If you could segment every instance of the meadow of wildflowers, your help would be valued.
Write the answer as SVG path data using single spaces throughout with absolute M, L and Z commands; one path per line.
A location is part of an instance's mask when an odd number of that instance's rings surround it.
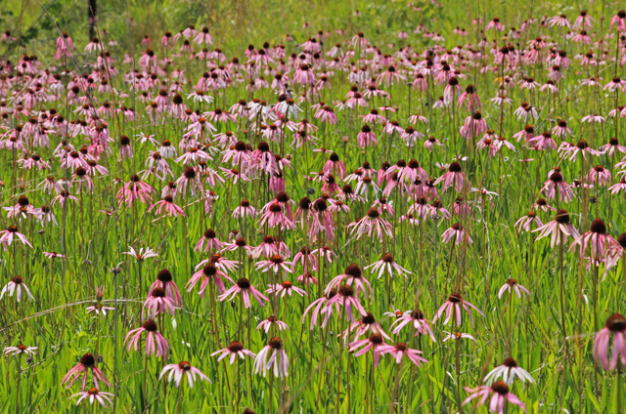
M 198 22 L 179 25 L 181 10 L 195 11 L 198 3 L 178 4 L 169 23 L 156 3 L 111 3 L 87 26 L 71 21 L 71 3 L 9 1 L 0 14 L 0 144 L 0 335 L 4 350 L 0 368 L 0 413 L 484 413 L 620 413 L 626 410 L 626 164 L 626 13 L 617 1 L 580 4 L 471 5 L 450 1 L 352 5 L 314 3 L 306 15 L 274 26 L 274 20 L 305 10 L 306 4 L 288 0 L 283 11 L 272 2 L 266 19 L 249 18 L 239 34 L 236 13 L 251 17 L 247 2 L 234 3 L 221 20 L 210 10 Z

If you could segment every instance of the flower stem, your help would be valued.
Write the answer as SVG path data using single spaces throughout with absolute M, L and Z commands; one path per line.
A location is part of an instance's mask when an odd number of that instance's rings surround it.
M 20 352 L 18 359 L 17 369 L 16 388 L 16 403 L 15 414 L 19 414 L 19 405 L 20 385 L 21 377 L 20 373 L 21 361 L 22 354 Z

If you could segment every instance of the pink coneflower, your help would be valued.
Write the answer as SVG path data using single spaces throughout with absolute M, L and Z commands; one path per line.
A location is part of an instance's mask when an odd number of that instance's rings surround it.
M 132 246 L 128 246 L 130 251 L 128 252 L 124 252 L 121 254 L 126 254 L 134 258 L 136 261 L 141 262 L 149 258 L 158 257 L 158 254 L 150 248 L 141 248 L 136 251 Z
M 166 195 L 163 199 L 156 203 L 150 206 L 147 210 L 147 213 L 151 211 L 156 207 L 155 213 L 159 215 L 163 213 L 170 217 L 185 216 L 183 209 L 174 203 L 172 195 Z
M 614 137 L 609 140 L 609 143 L 608 143 L 598 149 L 604 153 L 608 153 L 609 157 L 613 157 L 615 153 L 615 151 L 618 151 L 624 154 L 626 154 L 626 147 L 619 144 L 619 140 Z
M 503 381 L 509 385 L 512 385 L 517 376 L 523 384 L 527 381 L 531 383 L 535 382 L 531 375 L 525 370 L 517 365 L 517 362 L 512 357 L 508 357 L 503 362 L 503 363 L 495 368 L 487 374 L 483 381 L 490 386 L 494 383 L 494 381 L 501 377 Z
M 235 361 L 238 356 L 242 361 L 247 356 L 254 360 L 256 359 L 256 354 L 247 349 L 245 349 L 242 343 L 237 341 L 233 341 L 225 348 L 212 353 L 211 356 L 215 356 L 219 355 L 218 359 L 218 363 L 219 362 L 228 357 L 231 366 Z
M 264 237 L 262 242 L 257 247 L 253 249 L 252 254 L 253 258 L 257 258 L 261 256 L 268 258 L 273 256 L 282 254 L 286 257 L 290 256 L 290 251 L 285 243 L 270 235 Z
M 317 299 L 310 304 L 304 311 L 302 319 L 302 323 L 304 324 L 306 317 L 307 313 L 313 308 L 310 329 L 313 330 L 317 322 L 319 316 L 322 315 L 324 316 L 324 320 L 322 324 L 322 328 L 326 326 L 330 317 L 332 313 L 332 309 L 329 309 L 329 305 L 328 302 L 337 295 L 336 290 L 332 289 L 329 292 L 324 294 L 321 298 Z M 340 313 L 340 303 L 333 302 L 330 306 L 334 306 L 337 312 Z
M 265 307 L 263 301 L 268 302 L 270 300 L 261 293 L 253 286 L 251 284 L 249 280 L 245 278 L 241 278 L 234 285 L 219 296 L 218 295 L 218 300 L 221 301 L 227 300 L 232 301 L 237 294 L 241 293 L 245 307 L 250 309 L 250 294 L 254 297 L 261 306 Z
M 595 219 L 590 226 L 590 230 L 582 235 L 576 237 L 570 248 L 571 251 L 575 246 L 579 246 L 579 253 L 581 257 L 585 254 L 589 245 L 591 246 L 592 252 L 592 259 L 602 262 L 606 259 L 608 253 L 612 251 L 621 249 L 620 245 L 614 238 L 607 234 L 607 230 L 606 225 L 602 219 Z
M 373 272 L 378 272 L 378 278 L 379 280 L 386 271 L 389 273 L 390 277 L 394 277 L 394 271 L 400 276 L 408 277 L 407 275 L 411 274 L 411 272 L 404 268 L 400 266 L 394 261 L 394 257 L 389 253 L 385 253 L 380 260 L 375 262 L 370 265 L 365 267 L 365 269 L 373 268 L 372 269 Z
M 567 18 L 564 14 L 561 15 L 552 17 L 549 21 L 549 25 L 552 27 L 554 26 L 571 28 L 571 25 Z
M 463 89 L 459 84 L 459 82 L 457 78 L 453 76 L 448 81 L 443 93 L 444 103 L 449 106 L 453 101 L 455 97 L 459 100 L 459 107 L 462 106 L 462 100 L 460 97 L 462 93 Z M 462 99 L 465 100 L 465 97 Z
M 595 336 L 593 348 L 593 354 L 594 358 L 602 368 L 609 370 L 614 370 L 618 364 L 618 359 L 622 366 L 626 366 L 626 318 L 620 314 L 614 312 L 606 321 L 605 327 L 600 330 Z M 609 362 L 609 351 L 612 348 L 611 356 Z M 611 348 L 609 343 L 613 337 L 612 347 Z
M 233 218 L 243 218 L 247 216 L 253 219 L 256 215 L 256 210 L 250 203 L 247 199 L 243 199 L 240 203 L 233 211 Z
M 574 197 L 571 185 L 565 182 L 561 173 L 557 171 L 551 174 L 549 178 L 545 183 L 541 191 L 545 193 L 548 200 L 552 199 L 558 194 L 560 201 L 565 202 L 570 202 Z
M 146 317 L 145 311 L 147 310 L 147 317 L 151 319 L 162 313 L 168 313 L 173 316 L 176 308 L 174 302 L 171 297 L 167 296 L 165 290 L 160 287 L 156 287 L 151 290 L 144 304 L 142 314 L 142 318 Z
M 353 342 L 348 345 L 349 351 L 354 353 L 355 356 L 358 357 L 363 355 L 372 349 L 372 353 L 374 361 L 374 365 L 378 367 L 379 357 L 382 355 L 384 355 L 383 348 L 386 344 L 382 335 L 378 333 L 373 333 L 369 338 Z
M 489 30 L 502 31 L 504 30 L 504 26 L 500 21 L 499 17 L 495 17 L 487 24 L 486 29 Z
M 600 165 L 597 165 L 591 169 L 588 173 L 586 178 L 588 183 L 591 184 L 597 183 L 599 185 L 603 186 L 610 185 L 612 180 L 611 172 Z
M 424 220 L 432 214 L 432 207 L 428 203 L 428 197 L 420 196 L 415 199 L 415 203 L 410 206 L 407 212 L 409 214 L 415 213 L 419 219 Z M 416 190 L 416 194 L 422 191 Z
M 305 272 L 301 275 L 296 278 L 297 281 L 306 286 L 307 285 L 317 285 L 318 281 L 318 279 L 314 277 L 312 273 L 307 271 L 308 272 Z
M 140 338 L 142 333 L 146 332 L 145 347 L 146 356 L 155 355 L 165 358 L 169 350 L 169 345 L 167 341 L 158 330 L 156 322 L 152 319 L 148 319 L 143 323 L 142 327 L 129 331 L 124 340 L 124 345 L 127 345 L 127 351 L 129 351 L 134 343 L 134 350 L 137 351 Z
M 518 232 L 521 232 L 523 228 L 526 232 L 530 231 L 530 224 L 534 224 L 538 227 L 544 226 L 541 220 L 534 211 L 529 211 L 526 215 L 519 219 L 515 224 L 517 228 Z
M 6 230 L 0 232 L 1 235 L 0 240 L 0 244 L 2 244 L 6 250 L 9 245 L 10 247 L 16 237 L 21 243 L 30 246 L 28 247 L 34 248 L 29 242 L 24 234 L 18 232 L 18 228 L 17 225 L 9 225 Z
M 274 337 L 269 340 L 268 344 L 259 351 L 256 357 L 253 365 L 255 374 L 262 372 L 265 378 L 267 371 L 272 369 L 272 365 L 275 377 L 279 377 L 288 376 L 289 360 L 281 339 L 277 337 Z
M 462 171 L 461 165 L 455 161 L 450 164 L 448 168 L 448 172 L 444 173 L 442 176 L 435 180 L 434 185 L 441 183 L 443 183 L 443 191 L 445 192 L 450 186 L 454 185 L 454 187 L 457 192 L 462 192 L 465 187 L 471 185 Z
M 272 203 L 263 213 L 259 220 L 259 227 L 264 227 L 266 224 L 270 228 L 279 227 L 281 231 L 295 229 L 296 225 L 284 214 L 283 207 L 278 203 Z
M 68 390 L 78 378 L 82 375 L 83 378 L 81 390 L 85 390 L 89 370 L 90 371 L 96 388 L 98 387 L 98 381 L 101 381 L 107 385 L 111 386 L 108 379 L 96 365 L 96 359 L 92 353 L 85 353 L 81 358 L 78 364 L 68 371 L 63 378 L 61 382 L 62 385 L 68 384 L 67 385 Z
M 175 185 L 175 190 L 176 194 L 185 196 L 188 188 L 190 190 L 191 194 L 195 197 L 203 193 L 203 188 L 202 184 L 200 180 L 199 167 L 187 167 L 184 171 L 182 175 L 176 180 Z
M 308 247 L 304 247 L 294 255 L 293 262 L 293 270 L 295 270 L 296 264 L 299 263 L 303 266 L 303 270 L 305 273 L 309 271 L 317 271 L 319 266 L 317 257 L 313 253 Z
M 626 92 L 626 80 L 622 80 L 618 77 L 614 77 L 613 79 L 606 84 L 603 88 L 603 90 L 607 90 L 607 89 L 611 92 L 618 90 L 622 92 Z
M 487 386 L 483 386 L 473 389 L 466 387 L 465 390 L 470 393 L 469 397 L 463 401 L 463 406 L 472 400 L 480 397 L 480 401 L 479 404 L 484 404 L 491 394 L 489 409 L 490 412 L 496 412 L 499 414 L 503 414 L 504 410 L 505 402 L 513 404 L 521 408 L 526 413 L 525 405 L 520 400 L 520 399 L 509 391 L 509 387 L 504 381 L 496 381 L 491 387 Z
M 151 195 L 154 191 L 148 183 L 142 181 L 138 175 L 135 174 L 130 177 L 130 181 L 124 184 L 122 188 L 117 193 L 116 197 L 120 206 L 126 202 L 130 208 L 132 203 L 138 199 L 145 204 L 151 200 Z
M 469 315 L 472 326 L 473 326 L 473 318 L 471 314 L 471 309 L 473 309 L 481 315 L 485 316 L 476 306 L 462 299 L 461 294 L 454 292 L 449 296 L 447 301 L 439 308 L 433 320 L 433 324 L 445 313 L 446 319 L 444 320 L 444 324 L 448 323 L 453 316 L 455 318 L 455 322 L 457 327 L 461 326 L 462 322 L 462 310 L 465 310 Z
M 611 195 L 617 194 L 620 190 L 626 192 L 626 176 L 625 174 L 620 181 L 609 188 Z
M 514 139 L 515 137 L 518 143 L 522 137 L 527 142 L 534 138 L 535 134 L 534 126 L 532 125 L 526 125 L 523 130 L 520 131 L 514 135 L 513 134 Z
M 270 257 L 266 260 L 260 261 L 255 264 L 256 269 L 268 272 L 273 269 L 275 275 L 282 270 L 284 275 L 285 272 L 292 273 L 293 271 L 291 268 L 293 267 L 293 263 L 287 261 L 280 255 L 275 254 Z
M 540 233 L 536 240 L 538 240 L 549 235 L 551 236 L 551 241 L 550 245 L 552 249 L 558 242 L 559 245 L 563 244 L 566 239 L 571 236 L 575 239 L 579 239 L 580 235 L 574 226 L 570 222 L 570 217 L 568 212 L 564 209 L 557 210 L 557 212 L 554 220 L 545 224 L 539 228 L 532 231 Z
M 179 386 L 181 381 L 184 376 L 186 376 L 189 384 L 190 388 L 192 388 L 194 383 L 197 379 L 196 376 L 201 380 L 205 380 L 211 383 L 208 377 L 204 374 L 198 369 L 192 366 L 188 361 L 182 361 L 177 364 L 169 364 L 164 366 L 159 377 L 159 380 L 163 378 L 169 370 L 168 382 L 171 382 L 173 377 L 177 387 Z
M 619 34 L 620 33 L 626 32 L 626 11 L 622 10 L 619 10 L 616 15 L 612 17 L 610 24 L 610 30 L 613 30 L 613 26 L 615 25 Z
M 498 298 L 500 299 L 506 291 L 514 292 L 520 300 L 521 298 L 521 293 L 525 293 L 525 294 L 530 296 L 530 292 L 524 287 L 518 283 L 515 279 L 509 278 L 501 288 L 498 292 Z
M 379 349 L 381 355 L 388 353 L 394 358 L 397 364 L 401 364 L 403 357 L 408 358 L 412 363 L 419 367 L 424 363 L 429 362 L 421 356 L 422 351 L 414 349 L 410 349 L 406 343 L 399 342 L 394 345 L 381 345 Z
M 344 178 L 346 174 L 346 168 L 343 162 L 340 160 L 338 155 L 334 151 L 330 156 L 328 161 L 324 165 L 322 171 L 328 174 L 333 174 L 338 175 L 340 179 Z
M 544 212 L 552 211 L 556 211 L 556 209 L 548 204 L 546 200 L 542 198 L 540 198 L 533 204 L 532 208 L 535 210 L 541 210 Z
M 325 327 L 334 307 L 339 315 L 341 306 L 345 307 L 345 312 L 349 322 L 355 323 L 355 320 L 353 314 L 353 308 L 355 309 L 363 316 L 367 314 L 360 302 L 358 298 L 358 291 L 355 291 L 352 286 L 345 284 L 338 289 L 337 295 L 329 298 L 326 306 L 322 313 L 326 313 L 326 317 L 321 327 Z M 330 292 L 325 292 L 325 294 L 330 296 Z
M 430 214 L 431 219 L 438 219 L 438 217 L 442 217 L 446 219 L 450 219 L 451 218 L 451 214 L 450 213 L 438 199 L 434 199 L 431 205 L 431 216 Z
M 277 319 L 274 315 L 272 315 L 262 321 L 257 325 L 256 329 L 259 330 L 263 329 L 266 334 L 268 334 L 272 326 L 276 326 L 279 331 L 285 330 L 289 329 L 286 323 Z
M 359 292 L 363 292 L 363 296 L 368 297 L 367 289 L 369 289 L 371 295 L 373 295 L 373 291 L 371 285 L 363 276 L 361 269 L 358 265 L 353 263 L 349 265 L 345 268 L 344 273 L 333 278 L 328 284 L 324 290 L 324 294 L 329 294 L 334 289 L 339 287 L 342 283 L 355 288 L 355 295 L 358 295 Z
M 451 333 L 444 331 L 443 332 L 447 334 L 446 335 L 442 340 L 444 343 L 450 340 L 455 340 L 453 341 L 464 339 L 469 339 L 475 342 L 477 342 L 475 338 L 471 335 L 470 334 L 457 332 L 455 333 Z
M 217 235 L 213 229 L 207 229 L 194 247 L 194 251 L 202 251 L 206 252 L 211 251 L 217 251 L 222 249 L 222 243 L 217 237 Z
M 293 83 L 311 87 L 315 85 L 316 81 L 316 77 L 315 73 L 308 64 L 302 64 L 296 70 L 292 78 Z
M 377 323 L 375 318 L 372 313 L 368 312 L 360 320 L 350 325 L 348 329 L 343 332 L 338 334 L 339 337 L 347 337 L 353 331 L 355 331 L 355 339 L 365 334 L 370 331 L 373 333 L 377 333 L 381 335 L 386 339 L 390 340 L 391 338 L 384 331 L 381 326 Z
M 90 404 L 94 404 L 95 401 L 101 404 L 103 408 L 106 408 L 106 403 L 108 402 L 110 406 L 113 404 L 111 398 L 115 396 L 111 393 L 100 391 L 97 387 L 93 387 L 85 391 L 84 389 L 80 392 L 71 396 L 70 399 L 74 398 L 79 397 L 77 401 L 76 405 L 78 405 L 83 401 L 89 401 Z
M 361 115 L 362 118 L 363 116 L 363 121 L 367 124 L 385 124 L 387 123 L 387 119 L 382 115 L 378 112 L 378 109 L 374 108 L 369 113 L 365 115 Z
M 200 270 L 193 274 L 185 286 L 189 293 L 199 281 L 201 281 L 199 293 L 200 297 L 204 297 L 205 291 L 208 284 L 211 280 L 215 283 L 219 295 L 225 294 L 225 287 L 222 278 L 226 279 L 232 283 L 232 279 L 225 273 L 220 270 L 212 263 L 208 263 Z
M 532 145 L 535 149 L 540 150 L 545 150 L 547 149 L 556 150 L 557 148 L 556 142 L 554 141 L 550 132 L 547 131 L 528 140 L 528 144 Z
M 568 134 L 572 136 L 574 136 L 574 134 L 572 134 L 572 130 L 567 126 L 567 122 L 562 120 L 558 122 L 554 128 L 552 128 L 552 133 L 556 136 L 560 138 L 567 138 Z
M 387 69 L 379 75 L 379 78 L 382 83 L 387 86 L 395 84 L 405 80 L 405 77 L 396 71 L 396 69 L 393 65 L 389 65 Z
M 278 297 L 279 296 L 283 298 L 287 295 L 291 297 L 293 292 L 294 292 L 301 296 L 305 296 L 308 294 L 303 289 L 296 287 L 289 281 L 285 281 L 281 284 L 273 284 L 269 285 L 269 288 L 265 292 L 269 294 L 274 294 Z
M 102 45 L 97 37 L 94 37 L 88 44 L 85 48 L 84 50 L 89 53 L 96 51 L 102 51 L 103 49 Z
M 432 341 L 436 342 L 431 326 L 430 327 L 431 322 L 425 318 L 423 312 L 419 309 L 413 309 L 415 310 L 403 312 L 391 325 L 392 333 L 398 335 L 404 326 L 412 325 L 415 330 L 415 336 L 420 334 L 425 335 L 429 335 Z
M 21 345 L 5 347 L 4 352 L 5 356 L 24 355 L 24 354 L 29 355 L 34 355 L 38 347 L 28 347 L 22 344 L 19 344 Z
M 148 294 L 150 295 L 154 289 L 159 288 L 163 289 L 168 297 L 172 300 L 175 306 L 181 308 L 183 305 L 183 301 L 177 286 L 173 280 L 171 272 L 167 269 L 163 269 L 158 272 L 156 280 L 152 284 Z
M 591 37 L 589 36 L 585 30 L 581 30 L 579 33 L 574 36 L 571 40 L 576 43 L 584 44 L 585 45 L 589 45 L 592 41 Z M 586 64 L 583 62 L 581 62 L 582 65 Z
M 467 232 L 460 223 L 455 223 L 445 231 L 441 235 L 443 243 L 449 243 L 453 238 L 457 245 L 463 243 L 467 240 L 467 244 L 472 244 L 473 241 Z
M 86 312 L 89 314 L 95 313 L 93 314 L 99 315 L 106 316 L 108 312 L 115 309 L 116 308 L 104 306 L 98 303 L 95 304 L 86 308 Z
M 431 152 L 433 151 L 435 145 L 438 146 L 442 146 L 441 142 L 433 136 L 430 136 L 424 143 L 424 148 Z
M 14 276 L 3 288 L 0 294 L 0 301 L 4 296 L 6 292 L 11 298 L 15 293 L 17 302 L 21 301 L 24 291 L 26 295 L 33 302 L 34 298 L 26 285 L 23 280 L 20 276 Z
M 463 106 L 463 103 L 467 102 L 467 108 L 469 112 L 473 112 L 477 110 L 481 109 L 481 102 L 479 96 L 478 96 L 476 87 L 472 83 L 466 87 L 466 90 L 460 95 L 458 99 L 458 104 L 459 108 Z
M 370 238 L 377 234 L 379 240 L 382 242 L 384 235 L 392 238 L 392 227 L 390 223 L 382 218 L 379 210 L 372 206 L 367 212 L 366 216 L 360 219 L 354 226 L 351 233 L 356 233 L 358 240 L 363 234 L 367 234 Z

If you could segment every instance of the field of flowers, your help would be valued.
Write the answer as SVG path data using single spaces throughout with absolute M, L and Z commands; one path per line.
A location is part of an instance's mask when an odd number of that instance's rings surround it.
M 90 11 L 67 0 L 40 2 L 9 0 L 0 6 L 0 333 L 4 353 L 0 363 L 0 413 L 487 413 L 622 413 L 626 406 L 626 190 L 626 13 L 620 3 L 607 1 L 565 6 L 557 3 L 476 5 L 463 1 L 391 2 L 232 2 L 110 1 Z

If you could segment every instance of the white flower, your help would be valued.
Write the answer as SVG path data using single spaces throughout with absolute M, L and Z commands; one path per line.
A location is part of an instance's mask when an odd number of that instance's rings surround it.
M 134 248 L 130 246 L 129 245 L 130 252 L 125 252 L 121 254 L 126 254 L 131 256 L 140 262 L 144 261 L 146 259 L 154 257 L 158 257 L 158 254 L 155 252 L 150 248 L 140 248 L 138 252 L 134 250 Z

